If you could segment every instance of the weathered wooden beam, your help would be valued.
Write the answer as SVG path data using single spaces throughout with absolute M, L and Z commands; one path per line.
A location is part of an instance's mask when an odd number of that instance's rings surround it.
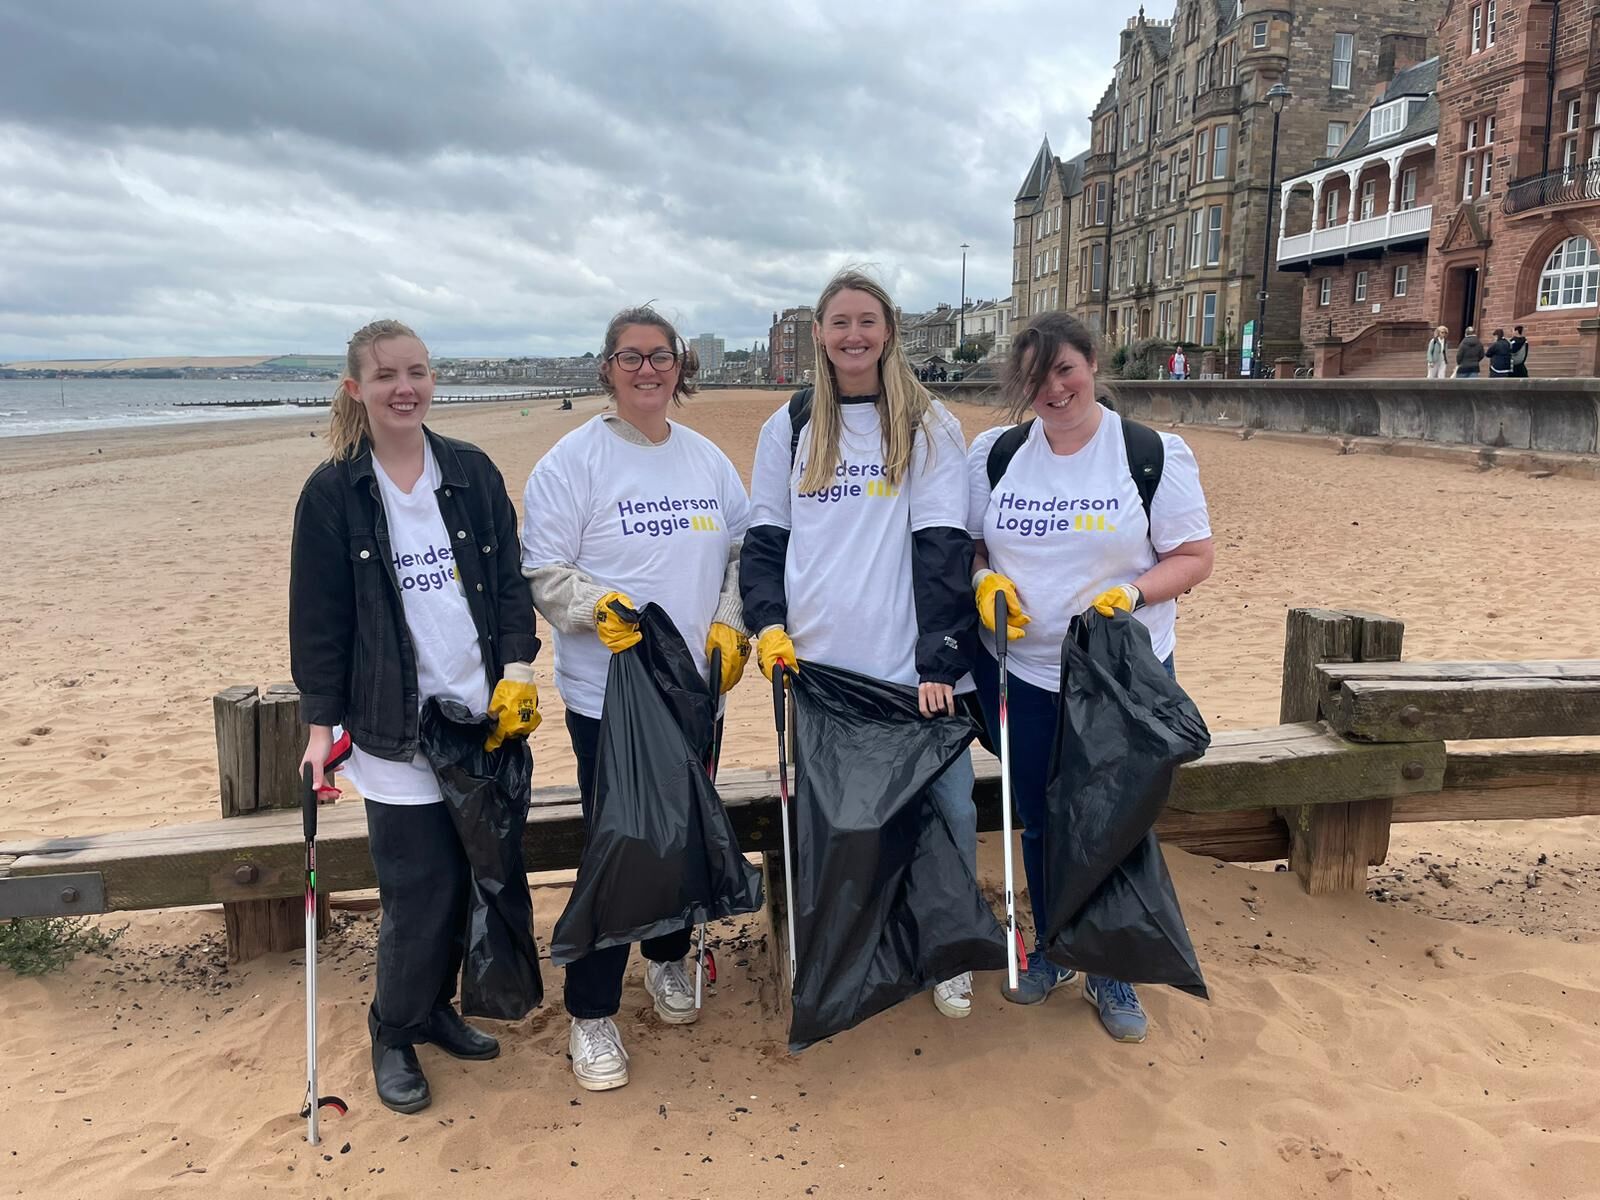
M 1417 742 L 1497 738 L 1600 735 L 1600 679 L 1528 678 L 1422 681 L 1348 680 L 1341 683 L 1337 697 L 1325 701 L 1324 710 L 1332 727 L 1346 737 L 1363 742 Z
M 1287 615 L 1280 720 L 1315 721 L 1323 701 L 1324 681 L 1318 673 L 1319 663 L 1399 660 L 1404 632 L 1403 622 L 1374 614 L 1316 609 L 1295 609 Z M 1295 805 L 1282 810 L 1291 838 L 1290 864 L 1308 892 L 1315 894 L 1364 888 L 1367 867 L 1385 861 L 1393 798 L 1374 798 L 1338 805 Z
M 1443 792 L 1434 795 L 1420 794 L 1397 799 L 1393 817 L 1396 822 L 1464 820 L 1545 819 L 1600 815 L 1600 750 L 1576 749 L 1548 751 L 1454 751 L 1448 755 Z
M 259 699 L 255 685 L 235 685 L 213 696 L 213 712 L 218 758 L 221 810 L 224 818 L 256 810 L 258 797 L 257 780 L 258 741 L 257 710 Z
M 1559 659 L 1555 660 L 1499 661 L 1350 663 L 1325 662 L 1317 665 L 1315 673 L 1321 681 L 1320 690 L 1324 693 L 1336 693 L 1343 681 L 1402 681 L 1425 682 L 1490 680 L 1516 678 L 1588 680 L 1600 680 L 1600 660 Z

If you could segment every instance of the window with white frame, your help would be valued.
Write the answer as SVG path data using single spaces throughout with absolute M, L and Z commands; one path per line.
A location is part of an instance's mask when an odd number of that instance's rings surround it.
M 1473 150 L 1477 148 L 1478 144 L 1478 137 L 1479 125 L 1477 119 L 1467 122 L 1465 134 L 1465 145 L 1468 150 Z
M 1188 215 L 1189 231 L 1189 268 L 1196 268 L 1200 267 L 1200 259 L 1202 239 L 1202 226 L 1201 217 L 1198 212 L 1192 212 Z
M 1167 224 L 1165 236 L 1164 277 L 1170 278 L 1174 274 L 1175 260 L 1176 228 L 1175 224 Z
M 1174 123 L 1181 122 L 1187 110 L 1188 100 L 1186 92 L 1186 72 L 1180 68 L 1174 75 Z
M 1413 167 L 1404 170 L 1401 177 L 1400 198 L 1400 210 L 1405 211 L 1416 208 L 1418 173 L 1417 168 Z
M 1371 115 L 1369 129 L 1369 142 L 1377 142 L 1400 134 L 1408 122 L 1410 110 L 1410 99 L 1402 98 L 1374 108 Z
M 1103 291 L 1105 270 L 1104 263 L 1104 245 L 1097 244 L 1092 247 L 1091 290 L 1097 293 Z
M 1102 182 L 1095 185 L 1094 213 L 1094 225 L 1104 225 L 1107 218 L 1107 185 Z
M 1207 213 L 1207 236 L 1206 259 L 1207 265 L 1219 265 L 1222 248 L 1222 206 L 1209 206 Z
M 1213 135 L 1213 152 L 1212 179 L 1225 179 L 1228 175 L 1230 131 L 1228 125 L 1217 126 Z
M 1080 249 L 1080 256 L 1077 274 L 1077 294 L 1080 299 L 1086 293 L 1088 272 L 1088 247 L 1083 245 Z
M 1058 285 L 1052 285 L 1049 290 L 1049 304 L 1052 311 L 1058 307 Z
M 1346 137 L 1348 128 L 1347 123 L 1342 121 L 1331 121 L 1327 123 L 1326 140 L 1326 157 L 1330 158 L 1336 156 Z
M 1329 306 L 1331 302 L 1331 286 L 1332 282 L 1331 277 L 1325 276 L 1320 280 L 1318 298 L 1318 302 L 1319 306 L 1324 307 Z
M 1367 299 L 1368 281 L 1368 273 L 1365 269 L 1356 273 L 1354 281 L 1354 301 L 1363 302 Z
M 1324 228 L 1331 228 L 1338 223 L 1340 191 L 1331 188 L 1327 194 L 1325 205 L 1325 215 Z
M 1474 54 L 1480 52 L 1483 48 L 1483 5 L 1476 5 L 1471 9 L 1470 20 L 1470 31 L 1469 52 Z
M 1556 247 L 1549 256 L 1541 273 L 1537 305 L 1538 309 L 1572 308 L 1594 306 L 1600 299 L 1600 255 L 1591 241 L 1580 235 L 1568 238 Z
M 1216 336 L 1217 293 L 1209 292 L 1204 294 L 1202 301 L 1202 319 L 1201 338 L 1203 346 L 1215 344 Z
M 1368 179 L 1362 183 L 1360 199 L 1360 219 L 1364 220 L 1372 218 L 1375 214 L 1376 192 L 1376 179 Z
M 1136 101 L 1135 144 L 1143 144 L 1145 140 L 1145 126 L 1146 122 L 1145 97 L 1141 94 Z
M 1151 95 L 1151 111 L 1152 133 L 1158 136 L 1162 131 L 1164 124 L 1164 113 L 1166 98 L 1166 86 L 1164 81 L 1158 81 L 1153 87 Z
M 1354 33 L 1335 33 L 1333 40 L 1331 88 L 1349 90 L 1351 84 L 1355 39 Z
M 1195 168 L 1195 182 L 1200 183 L 1207 179 L 1206 173 L 1209 162 L 1209 130 L 1202 130 L 1197 133 Z
M 1494 46 L 1496 38 L 1497 8 L 1497 0 L 1488 0 L 1485 9 L 1485 46 Z
M 1268 24 L 1265 20 L 1253 23 L 1252 30 L 1252 49 L 1263 49 L 1267 46 Z
M 1144 282 L 1148 284 L 1153 282 L 1155 277 L 1156 235 L 1154 229 L 1145 233 L 1145 271 Z
M 1408 265 L 1398 265 L 1394 268 L 1392 293 L 1395 298 L 1407 296 L 1409 269 Z
M 1474 191 L 1476 168 L 1476 157 L 1468 155 L 1463 161 L 1462 168 L 1462 188 L 1461 197 L 1463 201 L 1470 201 L 1474 195 Z
M 1181 163 L 1179 154 L 1173 153 L 1169 159 L 1168 192 L 1167 198 L 1169 202 L 1175 202 L 1178 196 L 1180 179 L 1184 176 L 1184 169 Z
M 1186 297 L 1185 328 L 1184 340 L 1191 343 L 1195 341 L 1197 306 L 1197 296 L 1191 293 Z

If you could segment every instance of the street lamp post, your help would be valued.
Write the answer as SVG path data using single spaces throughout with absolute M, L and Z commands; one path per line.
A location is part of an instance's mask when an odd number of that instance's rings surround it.
M 965 276 L 966 254 L 970 247 L 969 243 L 963 243 L 959 246 L 962 252 L 960 308 L 958 314 L 958 351 L 964 344 L 964 319 L 966 298 L 965 291 Z
M 1273 256 L 1272 241 L 1273 217 L 1276 206 L 1276 176 L 1281 112 L 1292 95 L 1280 80 L 1267 92 L 1265 98 L 1273 118 L 1269 173 L 1266 202 L 1265 236 L 1260 288 L 1258 292 L 1258 313 L 1252 340 L 1253 375 L 1259 374 L 1265 348 L 1264 336 L 1268 293 L 1268 269 Z

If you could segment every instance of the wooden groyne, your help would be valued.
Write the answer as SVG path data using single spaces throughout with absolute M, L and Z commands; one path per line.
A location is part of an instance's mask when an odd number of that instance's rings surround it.
M 570 388 L 529 390 L 510 393 L 482 394 L 434 395 L 432 404 L 509 403 L 582 398 L 599 394 L 601 390 L 597 384 Z M 294 398 L 255 398 L 203 401 L 177 401 L 172 407 L 187 409 L 236 409 L 286 406 L 300 408 L 327 408 L 331 403 L 331 396 Z

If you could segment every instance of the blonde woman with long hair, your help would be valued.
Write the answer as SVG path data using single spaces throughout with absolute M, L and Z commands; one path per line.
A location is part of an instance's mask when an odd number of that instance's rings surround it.
M 897 309 L 882 286 L 860 270 L 835 274 L 818 299 L 812 333 L 819 355 L 815 386 L 798 392 L 765 423 L 759 438 L 752 478 L 752 514 L 740 561 L 745 623 L 756 632 L 759 667 L 769 679 L 778 659 L 798 670 L 811 659 L 916 689 L 923 717 L 956 713 L 955 690 L 970 688 L 969 667 L 977 632 L 970 591 L 972 547 L 965 530 L 965 450 L 960 424 L 917 380 L 901 349 Z M 964 755 L 929 788 L 969 861 L 975 864 L 977 839 L 971 762 Z M 970 1015 L 971 978 L 967 973 L 937 985 L 933 996 L 939 1011 L 954 1018 Z
M 468 860 L 429 763 L 419 750 L 420 710 L 429 696 L 450 699 L 497 718 L 486 748 L 529 735 L 540 721 L 531 664 L 539 648 L 532 608 L 519 564 L 516 516 L 499 471 L 482 450 L 425 428 L 435 383 L 427 349 L 407 325 L 383 319 L 356 331 L 348 344 L 346 372 L 333 399 L 328 459 L 310 475 L 296 507 L 291 558 L 289 623 L 292 672 L 309 735 L 304 759 L 318 788 L 326 785 L 335 725 L 343 726 L 353 745 L 343 771 L 363 795 L 382 915 L 369 1026 L 376 1089 L 384 1106 L 405 1114 L 427 1107 L 432 1098 L 414 1046 L 429 1043 L 457 1058 L 479 1060 L 499 1055 L 497 1040 L 465 1023 L 452 1005 L 464 951 L 471 881 Z

